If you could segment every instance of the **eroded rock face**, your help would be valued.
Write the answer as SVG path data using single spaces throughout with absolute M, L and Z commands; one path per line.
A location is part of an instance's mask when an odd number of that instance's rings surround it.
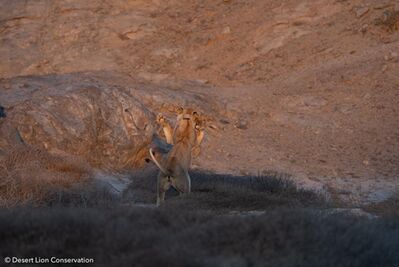
M 7 114 L 2 127 L 2 149 L 16 140 L 16 129 L 25 142 L 36 147 L 43 148 L 51 152 L 64 153 L 80 156 L 92 164 L 113 169 L 121 169 L 141 166 L 144 162 L 153 135 L 156 131 L 155 116 L 158 112 L 172 110 L 175 105 L 188 105 L 196 107 L 205 106 L 208 100 L 199 93 L 191 92 L 183 89 L 176 91 L 169 89 L 159 89 L 147 84 L 141 84 L 126 77 L 108 73 L 79 73 L 75 74 L 37 76 L 30 76 L 1 80 L 0 85 L 0 98 Z

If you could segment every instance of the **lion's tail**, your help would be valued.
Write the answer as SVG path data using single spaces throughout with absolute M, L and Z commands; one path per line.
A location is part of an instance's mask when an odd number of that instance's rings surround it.
M 154 156 L 152 149 L 151 147 L 149 150 L 150 154 L 150 156 L 152 160 L 164 175 L 168 175 L 168 173 L 161 165 L 156 159 Z

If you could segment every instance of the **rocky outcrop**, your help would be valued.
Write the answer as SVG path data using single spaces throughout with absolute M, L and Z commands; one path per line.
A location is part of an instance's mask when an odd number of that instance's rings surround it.
M 213 110 L 218 106 L 202 93 L 191 91 L 184 87 L 177 91 L 166 87 L 161 89 L 149 84 L 139 82 L 125 76 L 114 73 L 100 72 L 102 73 L 80 73 L 60 75 L 30 76 L 1 80 L 0 85 L 0 98 L 8 116 L 3 118 L 2 135 L 2 146 L 4 151 L 6 146 L 15 141 L 19 134 L 23 141 L 32 146 L 42 148 L 53 153 L 65 153 L 82 157 L 93 165 L 115 169 L 123 169 L 141 166 L 148 152 L 148 147 L 157 128 L 154 115 L 161 111 L 172 116 L 174 107 L 178 105 L 189 105 L 195 107 L 201 111 L 208 110 Z

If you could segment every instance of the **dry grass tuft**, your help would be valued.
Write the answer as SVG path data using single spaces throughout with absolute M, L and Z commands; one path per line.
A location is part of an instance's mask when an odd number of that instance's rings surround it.
M 81 184 L 87 183 L 91 173 L 90 167 L 81 162 L 76 159 L 69 157 L 52 155 L 46 151 L 41 149 L 23 145 L 20 145 L 13 148 L 0 159 L 0 206 L 9 206 L 28 203 L 39 204 L 45 199 L 48 194 L 57 190 L 69 188 Z
M 319 212 L 309 209 L 281 207 L 277 209 L 272 209 L 260 215 L 239 216 L 235 215 L 217 215 L 209 212 L 189 209 L 161 208 L 119 207 L 110 209 L 98 208 L 44 208 L 32 209 L 20 208 L 0 210 L 0 258 L 12 255 L 23 257 L 45 256 L 70 257 L 94 257 L 96 266 L 174 266 L 266 266 L 306 267 L 313 266 L 350 266 L 363 267 L 386 266 L 398 266 L 399 258 L 397 251 L 399 244 L 399 222 L 398 218 L 365 220 L 357 217 L 341 215 L 321 216 Z

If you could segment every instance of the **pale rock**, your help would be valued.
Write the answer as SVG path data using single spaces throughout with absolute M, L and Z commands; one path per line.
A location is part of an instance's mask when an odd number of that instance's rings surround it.
M 369 7 L 363 6 L 359 7 L 356 7 L 353 9 L 358 19 L 359 18 L 360 18 L 364 16 L 365 14 L 369 12 Z

